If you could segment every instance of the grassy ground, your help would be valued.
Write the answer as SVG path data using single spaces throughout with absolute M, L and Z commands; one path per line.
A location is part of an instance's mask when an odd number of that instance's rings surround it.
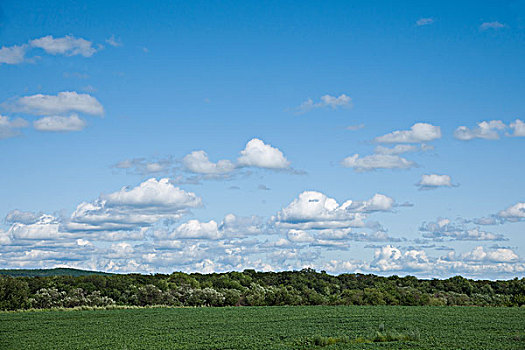
M 525 349 L 525 308 L 416 307 L 340 307 L 249 307 L 227 308 L 167 308 L 79 311 L 55 311 L 0 313 L 0 349 L 299 349 L 303 348 L 352 349 Z M 396 334 L 418 334 L 416 339 L 372 342 L 379 330 Z

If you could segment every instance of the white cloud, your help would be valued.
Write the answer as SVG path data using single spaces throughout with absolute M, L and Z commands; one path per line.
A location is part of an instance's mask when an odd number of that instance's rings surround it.
M 353 169 L 359 172 L 370 171 L 378 169 L 406 169 L 411 168 L 417 165 L 413 162 L 408 160 L 397 155 L 381 154 L 374 154 L 359 158 L 359 154 L 353 154 L 355 155 L 346 158 L 341 162 L 342 166 Z
M 340 206 L 335 199 L 328 197 L 322 193 L 313 191 L 305 191 L 296 199 L 280 211 L 275 218 L 277 225 L 280 226 L 300 229 L 323 228 L 354 227 L 359 227 L 364 226 L 364 215 L 349 212 L 345 209 L 353 203 L 349 200 Z
M 314 239 L 312 235 L 305 231 L 304 230 L 290 229 L 287 234 L 287 238 L 292 242 L 297 243 L 309 243 L 314 241 Z
M 518 256 L 513 250 L 505 248 L 499 248 L 491 250 L 485 250 L 482 246 L 478 246 L 471 251 L 461 255 L 461 259 L 466 261 L 485 262 L 494 262 L 499 263 L 510 262 L 514 262 L 519 260 Z
M 10 138 L 16 136 L 20 134 L 18 129 L 22 128 L 27 127 L 28 123 L 27 121 L 21 118 L 16 118 L 12 120 L 9 117 L 0 115 L 0 139 Z
M 317 108 L 324 108 L 328 107 L 334 110 L 342 107 L 347 108 L 352 107 L 352 99 L 348 96 L 342 93 L 339 97 L 328 95 L 321 96 L 320 101 L 314 102 L 311 98 L 302 103 L 297 109 L 298 113 L 304 113 Z
M 413 145 L 401 144 L 399 145 L 395 145 L 395 146 L 391 148 L 382 146 L 378 146 L 374 148 L 374 153 L 378 154 L 391 155 L 397 155 L 409 152 L 415 152 L 419 150 L 418 146 Z
M 302 193 L 287 206 L 280 211 L 272 219 L 276 226 L 284 228 L 305 230 L 310 229 L 323 229 L 338 228 L 361 227 L 365 226 L 364 219 L 366 219 L 368 213 L 379 211 L 390 211 L 394 204 L 394 200 L 386 196 L 379 194 L 374 195 L 370 200 L 364 201 L 356 201 L 348 200 L 340 206 L 335 199 L 327 197 L 325 194 L 314 191 L 306 191 Z
M 176 239 L 208 239 L 215 240 L 221 238 L 222 236 L 218 229 L 218 224 L 213 220 L 206 222 L 201 222 L 197 220 L 190 220 L 187 222 L 182 224 L 176 228 L 173 232 L 171 236 Z
M 70 35 L 60 38 L 54 38 L 53 36 L 49 35 L 38 39 L 31 40 L 29 43 L 32 47 L 40 48 L 53 55 L 62 54 L 68 56 L 81 55 L 85 57 L 90 57 L 98 50 L 93 47 L 93 43 L 82 38 L 76 38 Z
M 78 205 L 65 227 L 69 230 L 92 231 L 135 230 L 143 227 L 147 227 L 161 220 L 168 219 L 175 220 L 187 213 L 188 209 L 202 206 L 201 198 L 192 193 L 173 186 L 167 178 L 158 180 L 152 178 L 131 189 L 123 188 L 119 191 L 105 195 L 101 195 L 99 199 L 93 202 L 84 202 Z
M 60 224 L 59 220 L 54 216 L 43 214 L 33 223 L 24 224 L 20 222 L 16 222 L 12 224 L 8 231 L 9 235 L 18 240 L 42 240 L 44 239 L 55 240 L 62 237 L 70 237 L 71 234 L 59 231 Z
M 514 205 L 509 207 L 506 209 L 499 212 L 498 215 L 501 218 L 508 221 L 514 222 L 521 221 L 525 220 L 525 202 L 519 202 Z
M 84 120 L 74 114 L 68 117 L 58 116 L 51 116 L 43 117 L 33 122 L 34 129 L 41 131 L 58 132 L 79 131 L 85 128 L 86 124 Z
M 318 231 L 315 235 L 316 241 L 321 241 L 325 242 L 332 241 L 344 241 L 345 243 L 349 241 L 366 242 L 397 242 L 401 241 L 401 239 L 388 236 L 385 232 L 379 231 L 369 233 L 365 232 L 353 232 L 351 228 L 346 228 L 342 229 L 325 229 Z
M 227 160 L 219 160 L 216 164 L 210 161 L 206 152 L 201 150 L 202 151 L 195 151 L 187 155 L 183 159 L 183 163 L 186 169 L 194 173 L 210 175 L 217 175 L 230 173 L 235 170 L 235 165 L 231 161 Z
M 515 122 L 514 122 L 510 124 L 510 128 L 513 129 L 513 134 L 510 136 L 519 137 L 525 137 L 525 122 L 521 121 L 520 119 L 516 119 Z
M 477 124 L 477 127 L 470 129 L 465 126 L 461 126 L 456 129 L 453 136 L 457 139 L 465 141 L 471 140 L 477 138 L 493 140 L 499 139 L 500 136 L 498 131 L 505 130 L 506 126 L 502 121 L 498 120 L 494 120 L 490 121 L 483 121 Z
M 147 160 L 144 158 L 137 158 L 125 160 L 111 166 L 118 169 L 125 169 L 132 173 L 143 175 L 164 173 L 162 174 L 168 173 L 173 170 L 174 162 L 170 157 L 166 158 L 156 158 Z
M 266 226 L 261 217 L 254 216 L 244 217 L 231 214 L 227 214 L 219 226 L 219 229 L 222 234 L 227 237 L 243 237 L 256 235 L 261 234 L 266 230 Z
M 493 21 L 495 22 L 485 22 L 480 25 L 480 29 L 483 30 L 493 29 L 495 30 L 500 29 L 506 27 L 506 25 L 501 23 L 497 21 Z
M 36 214 L 32 212 L 27 212 L 14 209 L 6 215 L 5 221 L 8 223 L 17 223 L 15 222 L 26 224 L 32 224 L 37 222 L 41 216 L 40 214 Z
M 446 239 L 450 240 L 465 241 L 497 241 L 506 240 L 502 234 L 497 234 L 485 231 L 483 231 L 476 227 L 472 228 L 468 228 L 460 223 L 454 223 L 445 218 L 440 218 L 434 222 L 424 222 L 419 229 L 423 236 L 424 237 L 439 241 Z
M 18 64 L 24 62 L 25 58 L 25 54 L 27 49 L 27 45 L 16 45 L 9 47 L 5 47 L 5 46 L 0 49 L 0 63 L 9 64 Z
M 164 167 L 163 165 L 159 163 L 153 162 L 154 163 L 150 163 L 146 164 L 146 170 L 150 173 L 155 173 L 164 171 Z
M 106 43 L 114 47 L 119 47 L 123 45 L 121 41 L 116 39 L 114 35 L 111 35 L 111 37 L 107 39 L 106 38 Z
M 388 272 L 399 271 L 411 273 L 416 272 L 420 275 L 434 276 L 439 275 L 452 275 L 459 274 L 487 278 L 489 274 L 493 276 L 512 275 L 522 273 L 525 269 L 525 265 L 519 262 L 519 258 L 515 252 L 507 248 L 488 249 L 481 247 L 476 247 L 472 251 L 461 254 L 457 254 L 453 251 L 449 253 L 445 257 L 435 258 L 427 257 L 425 250 L 418 250 L 410 249 L 403 252 L 401 249 L 388 245 L 376 250 L 375 254 L 375 258 L 370 264 L 364 263 L 356 264 L 364 270 L 380 272 Z
M 238 159 L 239 166 L 249 166 L 272 169 L 285 169 L 289 168 L 290 163 L 284 156 L 280 150 L 268 144 L 265 144 L 261 139 L 254 138 L 247 143 L 245 149 L 241 151 L 241 155 Z
M 112 254 L 111 255 L 112 258 L 126 258 L 130 256 L 134 253 L 135 250 L 132 245 L 126 242 L 118 242 L 120 243 L 115 243 L 111 245 Z
M 375 142 L 384 143 L 419 143 L 426 142 L 441 138 L 441 130 L 439 126 L 435 126 L 427 123 L 416 123 L 408 130 L 395 131 L 385 135 L 378 137 L 374 139 Z
M 350 125 L 346 127 L 346 130 L 354 131 L 362 129 L 365 127 L 365 124 L 363 123 L 360 124 Z
M 473 219 L 473 222 L 478 225 L 495 225 L 499 224 L 501 220 L 494 216 L 490 216 L 492 217 L 485 217 L 477 218 Z
M 104 111 L 103 107 L 97 99 L 88 94 L 79 94 L 73 91 L 66 91 L 58 93 L 57 95 L 48 95 L 38 94 L 19 98 L 12 104 L 6 106 L 14 111 L 36 115 L 58 115 L 70 112 L 75 112 L 93 115 L 103 115 Z
M 0 230 L 0 245 L 8 245 L 12 243 L 11 238 L 9 234 L 5 231 L 1 229 Z
M 435 21 L 431 18 L 421 18 L 417 20 L 416 23 L 417 26 L 422 26 L 431 24 Z
M 299 172 L 290 168 L 290 163 L 279 149 L 263 142 L 262 140 L 255 138 L 247 143 L 245 147 L 241 152 L 237 162 L 225 159 L 214 162 L 210 160 L 208 154 L 203 150 L 194 151 L 186 155 L 182 159 L 178 160 L 173 157 L 161 158 L 137 158 L 125 160 L 111 166 L 114 168 L 121 169 L 125 169 L 129 172 L 143 175 L 148 174 L 160 173 L 167 174 L 180 173 L 173 179 L 177 183 L 187 183 L 196 184 L 205 179 L 226 179 L 241 174 L 251 174 L 243 168 L 249 167 L 273 170 L 287 170 L 295 173 Z
M 201 199 L 193 193 L 185 191 L 172 185 L 167 177 L 159 180 L 152 178 L 143 182 L 139 185 L 131 189 L 124 187 L 120 191 L 101 196 L 102 199 L 106 201 L 107 206 L 149 207 L 166 208 L 176 210 L 189 207 L 196 207 L 201 205 Z
M 397 271 L 401 270 L 410 271 L 418 271 L 427 269 L 432 265 L 424 250 L 408 250 L 404 252 L 397 248 L 390 245 L 385 246 L 375 250 L 375 257 L 371 264 L 371 269 L 376 269 L 380 271 Z
M 423 174 L 420 181 L 417 185 L 420 190 L 435 189 L 439 187 L 452 187 L 451 178 L 449 175 L 427 174 Z
M 376 193 L 371 199 L 363 201 L 355 201 L 349 200 L 345 202 L 345 208 L 347 211 L 364 213 L 368 213 L 380 211 L 391 211 L 395 203 L 394 199 L 382 194 L 378 194 Z

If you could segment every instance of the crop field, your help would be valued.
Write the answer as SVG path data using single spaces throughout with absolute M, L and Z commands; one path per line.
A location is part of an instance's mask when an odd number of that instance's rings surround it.
M 430 307 L 358 306 L 306 306 L 302 307 L 239 307 L 217 308 L 159 308 L 69 311 L 0 312 L 0 349 L 307 349 L 311 348 L 348 349 L 525 349 L 525 308 Z M 382 334 L 407 335 L 411 336 L 378 338 L 378 331 Z

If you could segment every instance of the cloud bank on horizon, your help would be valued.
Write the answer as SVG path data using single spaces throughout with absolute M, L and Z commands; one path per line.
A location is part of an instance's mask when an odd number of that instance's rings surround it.
M 203 12 L 200 4 L 188 5 L 198 15 L 186 17 L 178 4 L 165 4 L 171 11 L 161 11 L 144 2 L 123 12 L 118 24 L 108 18 L 100 4 L 87 4 L 84 12 L 66 6 L 65 12 L 78 19 L 78 26 L 54 17 L 55 3 L 45 9 L 27 6 L 27 15 L 20 13 L 14 3 L 6 2 L 1 10 L 9 20 L 0 35 L 0 140 L 2 168 L 0 198 L 0 264 L 5 268 L 47 268 L 64 266 L 118 272 L 214 272 L 245 269 L 272 270 L 311 268 L 336 273 L 410 274 L 422 277 L 446 277 L 459 274 L 476 278 L 514 278 L 525 274 L 525 179 L 525 141 L 523 31 L 513 16 L 484 6 L 466 7 L 476 15 L 458 24 L 438 7 L 415 7 L 413 14 L 400 10 L 395 23 L 379 8 L 370 13 L 372 4 L 361 4 L 352 12 L 346 3 L 333 3 L 335 12 L 319 12 L 316 4 L 301 4 L 302 13 L 291 19 L 283 7 L 263 14 L 252 4 L 233 9 L 226 4 L 213 4 L 214 14 L 229 11 L 232 21 L 228 24 Z M 148 9 L 151 18 L 136 17 Z M 31 21 L 36 18 L 56 18 L 51 21 Z M 97 29 L 85 25 L 97 21 Z M 437 59 L 436 49 L 446 55 Z M 472 56 L 464 57 L 467 45 Z M 394 39 L 401 45 L 386 45 Z

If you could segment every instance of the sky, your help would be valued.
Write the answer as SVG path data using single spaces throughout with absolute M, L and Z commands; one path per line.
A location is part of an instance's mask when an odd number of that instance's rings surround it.
M 72 267 L 122 273 L 219 272 L 251 268 L 266 271 L 296 270 L 308 267 L 333 273 L 366 273 L 442 278 L 458 275 L 479 279 L 506 279 L 525 276 L 525 1 L 358 2 L 354 1 L 178 1 L 107 2 L 103 1 L 4 1 L 0 2 L 0 266 L 4 268 Z

